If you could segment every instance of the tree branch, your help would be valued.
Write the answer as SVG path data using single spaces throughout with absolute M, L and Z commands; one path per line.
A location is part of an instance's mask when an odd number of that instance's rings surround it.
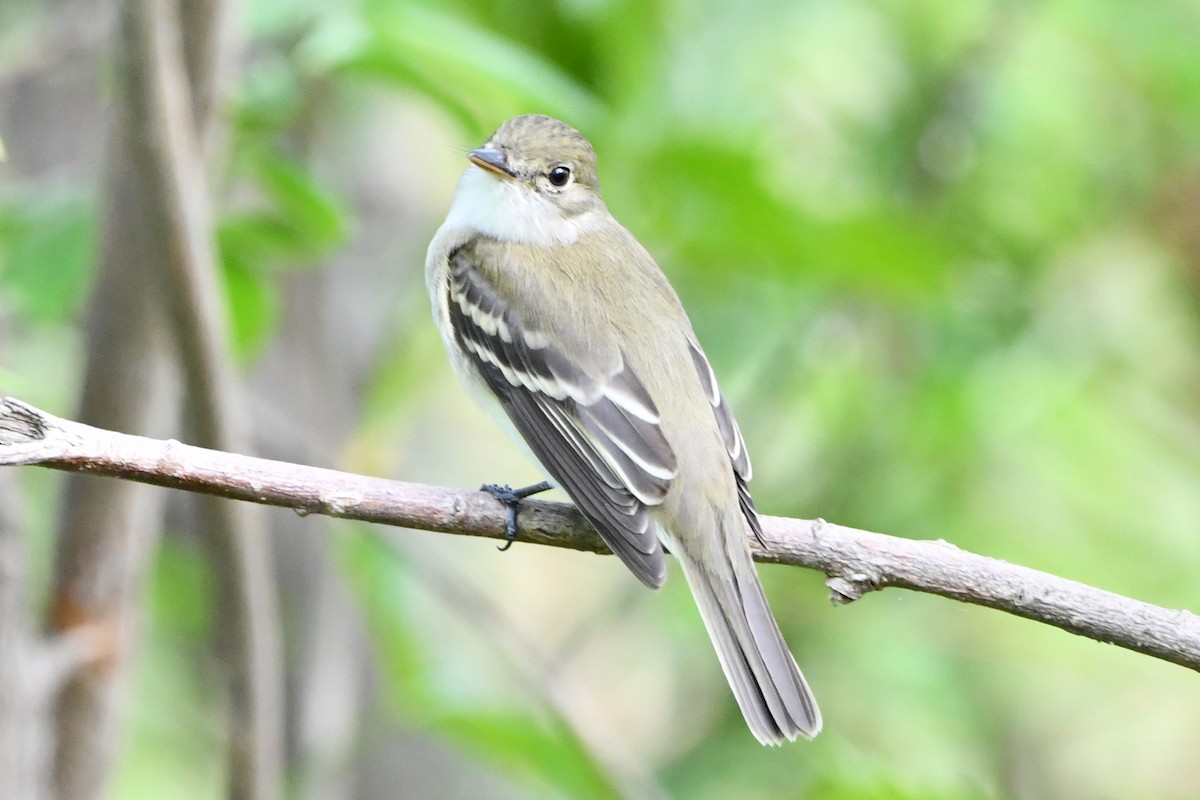
M 22 464 L 93 473 L 293 509 L 297 511 L 440 532 L 495 538 L 504 537 L 505 511 L 485 493 L 406 483 L 239 455 L 107 431 L 54 417 L 11 398 L 0 399 L 0 465 Z M 750 541 L 756 560 L 807 567 L 826 573 L 835 602 L 850 602 L 873 590 L 898 586 L 1001 610 L 1200 671 L 1200 617 L 1184 610 L 1169 610 L 1025 567 L 966 552 L 944 541 L 909 540 L 817 521 L 764 516 L 763 523 L 769 551 Z M 531 500 L 522 503 L 520 540 L 599 553 L 609 551 L 576 510 L 567 504 Z

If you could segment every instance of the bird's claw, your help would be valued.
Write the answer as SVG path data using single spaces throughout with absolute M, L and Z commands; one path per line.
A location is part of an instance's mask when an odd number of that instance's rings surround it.
M 511 486 L 506 484 L 484 484 L 480 490 L 489 494 L 506 508 L 506 528 L 505 543 L 498 548 L 502 552 L 508 549 L 516 539 L 517 533 L 517 513 L 521 497 Z
M 552 488 L 548 482 L 544 482 L 516 489 L 507 484 L 484 484 L 480 490 L 490 495 L 506 508 L 506 525 L 505 542 L 498 549 L 502 552 L 508 550 L 517 537 L 517 518 L 520 501 L 526 497 Z

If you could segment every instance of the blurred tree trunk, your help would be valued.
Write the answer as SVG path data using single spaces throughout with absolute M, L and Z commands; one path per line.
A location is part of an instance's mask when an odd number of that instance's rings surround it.
M 148 556 L 156 547 L 164 495 L 150 488 L 106 479 L 72 475 L 67 482 L 59 530 L 51 625 L 59 633 L 87 623 L 112 629 L 120 644 L 110 662 L 92 665 L 68 683 L 57 703 L 57 747 L 54 762 L 56 796 L 64 800 L 96 798 L 107 774 L 114 750 L 120 673 L 128 661 L 140 620 L 138 600 Z M 159 299 L 163 290 L 153 233 L 150 229 L 154 203 L 131 170 L 126 120 L 117 120 L 111 142 L 100 261 L 95 291 L 90 303 L 87 360 L 80 415 L 88 423 L 134 433 L 162 435 L 176 429 L 178 382 L 170 364 L 168 331 Z
M 23 798 L 27 800 L 43 800 L 46 796 L 50 737 L 48 696 L 34 690 L 37 641 L 26 600 L 25 557 L 13 474 L 0 473 L 0 652 L 3 656 L 0 660 L 0 797 Z
M 179 379 L 171 369 L 171 344 L 178 348 L 189 421 L 201 445 L 247 450 L 239 435 L 237 382 L 226 355 L 225 323 L 217 276 L 202 150 L 211 136 L 226 10 L 219 1 L 125 0 L 115 49 L 119 53 L 117 118 L 111 144 L 109 186 L 98 279 L 92 301 L 82 419 L 128 432 L 151 433 L 178 429 Z M 68 486 L 61 525 L 52 624 L 60 632 L 85 624 L 111 630 L 121 643 L 113 656 L 72 680 L 58 703 L 59 728 L 54 773 L 58 796 L 64 800 L 98 797 L 110 766 L 121 675 L 139 621 L 137 600 L 161 522 L 161 492 L 75 476 Z M 268 548 L 257 513 L 206 497 L 200 513 L 218 585 L 219 611 L 217 627 L 230 682 L 229 796 L 259 800 L 277 796 L 280 777 L 280 674 L 274 591 Z

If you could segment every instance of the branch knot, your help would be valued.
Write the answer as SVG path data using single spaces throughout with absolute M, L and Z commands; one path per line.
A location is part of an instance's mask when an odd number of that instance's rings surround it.
M 857 572 L 846 572 L 828 578 L 825 583 L 831 592 L 830 600 L 835 605 L 845 605 L 859 599 L 867 593 L 881 589 L 883 585 L 883 577 L 879 574 L 872 574 L 859 571 Z

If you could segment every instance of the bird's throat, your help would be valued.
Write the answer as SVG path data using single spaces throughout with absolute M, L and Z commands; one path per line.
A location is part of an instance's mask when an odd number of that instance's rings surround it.
M 570 245 L 579 238 L 580 228 L 578 221 L 565 216 L 562 211 L 529 186 L 518 181 L 491 174 L 472 164 L 465 172 L 459 182 L 444 228 L 460 227 L 474 230 L 498 241 L 537 246 Z

